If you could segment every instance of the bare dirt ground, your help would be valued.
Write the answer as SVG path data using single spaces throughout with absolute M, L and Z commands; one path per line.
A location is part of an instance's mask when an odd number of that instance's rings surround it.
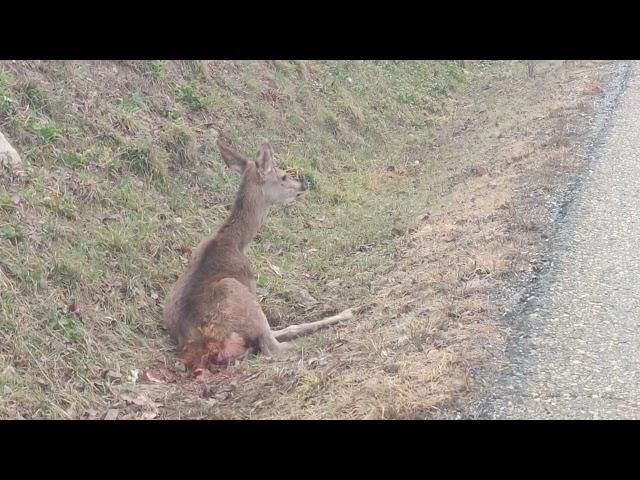
M 319 344 L 306 344 L 295 358 L 283 362 L 259 357 L 260 369 L 250 360 L 201 383 L 180 381 L 169 385 L 139 385 L 129 402 L 141 406 L 150 401 L 156 416 L 175 418 L 353 418 L 370 419 L 451 417 L 456 405 L 478 394 L 486 362 L 501 362 L 498 353 L 505 348 L 506 330 L 499 316 L 513 307 L 542 266 L 538 263 L 554 219 L 552 211 L 571 187 L 572 176 L 585 166 L 579 154 L 580 141 L 590 133 L 589 121 L 603 96 L 615 65 L 607 63 L 582 62 L 562 70 L 538 71 L 535 80 L 521 81 L 507 91 L 503 84 L 481 86 L 456 104 L 452 121 L 441 126 L 439 154 L 451 156 L 472 155 L 473 172 L 441 197 L 439 205 L 425 212 L 410 225 L 398 225 L 398 234 L 392 253 L 393 265 L 368 276 L 371 301 L 356 308 L 356 320 L 320 337 Z M 377 255 L 375 248 L 361 255 Z

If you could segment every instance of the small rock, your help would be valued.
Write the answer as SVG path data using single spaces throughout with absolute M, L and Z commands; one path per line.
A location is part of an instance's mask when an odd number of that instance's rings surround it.
M 139 370 L 137 369 L 132 369 L 130 372 L 130 373 L 127 378 L 128 381 L 135 384 L 137 382 L 139 374 Z
M 8 168 L 12 170 L 17 169 L 22 165 L 22 160 L 17 152 L 0 131 L 0 165 Z

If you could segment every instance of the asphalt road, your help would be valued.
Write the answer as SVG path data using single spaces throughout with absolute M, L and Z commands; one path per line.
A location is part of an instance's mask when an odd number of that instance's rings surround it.
M 507 366 L 491 385 L 486 385 L 484 398 L 456 418 L 508 419 L 640 419 L 640 230 L 640 65 L 629 61 L 616 103 L 609 113 L 605 133 L 591 153 L 589 168 L 554 237 L 548 272 L 513 321 L 513 333 L 509 341 Z

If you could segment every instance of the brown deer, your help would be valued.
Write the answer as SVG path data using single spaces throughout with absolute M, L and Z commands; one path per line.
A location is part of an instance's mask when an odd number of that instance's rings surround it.
M 187 368 L 202 373 L 210 366 L 228 364 L 258 350 L 268 355 L 277 356 L 288 350 L 292 339 L 353 317 L 351 311 L 347 310 L 335 316 L 313 322 L 290 326 L 278 331 L 272 331 L 256 297 L 256 281 L 246 256 L 248 245 L 261 228 L 272 204 L 292 202 L 306 193 L 306 186 L 275 165 L 271 146 L 266 142 L 262 144 L 255 161 L 251 161 L 221 141 L 217 145 L 227 166 L 242 175 L 241 184 L 230 215 L 215 235 L 202 241 L 196 249 L 186 270 L 178 279 L 166 299 L 164 311 L 164 324 L 181 351 Z

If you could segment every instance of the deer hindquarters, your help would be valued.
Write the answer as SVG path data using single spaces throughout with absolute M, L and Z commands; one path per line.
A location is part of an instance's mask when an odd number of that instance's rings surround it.
M 244 340 L 238 333 L 232 332 L 225 338 L 221 340 L 215 338 L 211 339 L 201 339 L 198 341 L 187 344 L 183 350 L 183 359 L 188 368 L 192 370 L 201 369 L 205 369 L 212 365 L 227 365 L 233 362 L 237 359 L 244 357 L 249 349 Z

